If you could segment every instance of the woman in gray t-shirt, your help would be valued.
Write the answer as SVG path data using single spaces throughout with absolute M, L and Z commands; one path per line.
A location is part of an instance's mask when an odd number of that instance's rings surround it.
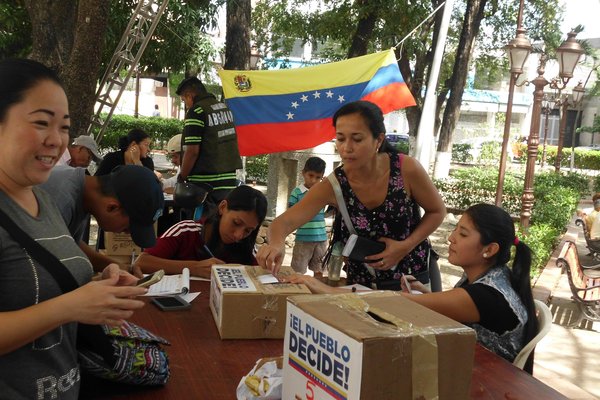
M 135 278 L 128 274 L 123 275 L 115 264 L 106 268 L 101 280 L 89 283 L 92 273 L 91 265 L 70 235 L 56 207 L 45 192 L 34 186 L 47 180 L 51 170 L 65 149 L 69 138 L 68 102 L 60 81 L 53 71 L 34 61 L 21 59 L 0 60 L 0 207 L 17 225 L 59 259 L 82 287 L 64 294 L 46 268 L 35 260 L 12 237 L 11 232 L 0 227 L 0 397 L 14 399 L 78 399 L 80 376 L 75 345 L 77 322 L 92 324 L 119 324 L 145 303 L 129 297 L 144 294 L 146 289 L 127 286 L 135 282 Z

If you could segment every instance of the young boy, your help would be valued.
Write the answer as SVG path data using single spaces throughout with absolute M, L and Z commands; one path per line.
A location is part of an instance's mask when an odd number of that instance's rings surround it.
M 311 221 L 297 229 L 296 233 L 296 237 L 291 264 L 292 268 L 297 272 L 303 274 L 307 273 L 307 266 L 313 272 L 315 277 L 322 277 L 322 269 L 321 261 L 327 250 L 327 240 L 326 227 L 323 208 Z M 302 199 L 306 192 L 315 184 L 322 180 L 325 169 L 325 161 L 318 157 L 310 157 L 306 162 L 302 172 L 304 183 L 293 190 L 288 201 L 288 207 L 291 207 Z

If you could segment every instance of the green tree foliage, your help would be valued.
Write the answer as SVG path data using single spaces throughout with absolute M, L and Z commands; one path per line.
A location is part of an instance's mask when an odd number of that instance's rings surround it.
M 216 27 L 219 8 L 226 0 L 189 0 L 187 1 L 170 1 L 154 33 L 153 38 L 149 43 L 140 61 L 140 70 L 149 73 L 194 71 L 200 73 L 213 67 L 210 61 L 221 50 L 215 48 L 210 37 L 205 31 Z M 109 27 L 106 37 L 106 49 L 103 61 L 105 65 L 109 62 L 116 47 L 129 21 L 132 11 L 136 6 L 138 2 L 134 0 L 112 0 Z
M 313 46 L 314 56 L 328 62 L 346 58 L 356 32 L 359 20 L 366 15 L 376 15 L 377 19 L 368 47 L 368 52 L 377 51 L 397 45 L 411 30 L 419 25 L 441 2 L 437 0 L 424 1 L 394 0 L 359 1 L 343 0 L 259 0 L 253 13 L 253 24 L 256 42 L 262 53 L 273 57 L 265 62 L 269 68 L 288 58 L 297 39 L 304 43 L 310 42 Z M 477 88 L 488 88 L 499 81 L 507 67 L 506 59 L 500 49 L 515 36 L 518 1 L 506 0 L 489 0 L 486 6 L 482 27 L 477 38 L 473 61 L 483 76 L 476 78 Z M 423 91 L 432 59 L 435 21 L 431 18 L 412 34 L 397 50 L 401 71 L 417 102 L 417 110 L 423 103 Z M 541 39 L 553 43 L 560 40 L 559 27 L 561 11 L 557 0 L 528 0 L 523 20 L 531 40 Z M 440 110 L 447 94 L 464 13 L 466 0 L 457 0 L 446 44 L 446 52 L 440 74 L 438 89 Z M 415 134 L 420 114 L 412 108 L 407 110 L 411 133 Z
M 186 1 L 170 1 L 158 25 L 152 40 L 148 45 L 140 62 L 140 70 L 149 73 L 156 73 L 168 71 L 183 72 L 189 70 L 200 72 L 211 67 L 210 59 L 221 49 L 216 49 L 206 31 L 217 26 L 218 8 L 224 4 L 225 0 L 190 0 Z M 13 0 L 0 3 L 0 57 L 26 56 L 30 50 L 32 41 L 30 21 L 22 1 Z M 132 0 L 111 0 L 111 8 L 109 24 L 105 39 L 103 65 L 107 65 L 124 32 L 138 1 Z
M 0 59 L 15 56 L 22 57 L 27 55 L 31 49 L 31 39 L 28 37 L 31 30 L 29 19 L 25 9 L 18 1 L 4 1 L 0 3 Z
M 0 53 L 3 57 L 18 56 L 29 56 L 57 69 L 64 82 L 67 94 L 71 100 L 72 124 L 72 136 L 84 134 L 89 122 L 95 100 L 96 82 L 104 72 L 121 38 L 138 2 L 133 0 L 96 1 L 92 0 L 64 0 L 53 2 L 38 0 L 16 0 L 0 3 Z M 139 64 L 139 70 L 148 73 L 176 71 L 190 73 L 202 72 L 213 68 L 209 59 L 217 50 L 202 29 L 216 26 L 218 8 L 225 0 L 189 0 L 185 1 L 170 1 Z

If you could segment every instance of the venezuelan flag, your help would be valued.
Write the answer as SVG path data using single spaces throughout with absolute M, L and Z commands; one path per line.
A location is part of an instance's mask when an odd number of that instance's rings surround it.
M 219 71 L 227 104 L 233 113 L 238 139 L 240 154 L 245 156 L 311 148 L 332 139 L 335 134 L 331 118 L 342 105 L 357 100 L 368 100 L 378 105 L 384 113 L 416 104 L 401 75 L 392 49 L 386 51 L 332 63 L 296 69 L 265 71 L 241 71 L 223 70 Z

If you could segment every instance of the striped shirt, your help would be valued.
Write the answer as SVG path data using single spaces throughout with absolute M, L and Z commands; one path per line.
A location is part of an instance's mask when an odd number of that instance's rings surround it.
M 208 259 L 212 257 L 206 250 L 205 246 L 207 245 L 204 238 L 204 223 L 191 220 L 183 220 L 165 231 L 162 236 L 158 238 L 154 247 L 144 249 L 144 252 L 163 259 L 197 261 Z M 225 245 L 222 249 L 213 248 L 209 250 L 214 254 L 214 256 L 222 260 L 227 263 L 238 263 L 254 265 L 257 264 L 253 254 L 242 254 L 237 244 Z
M 194 97 L 194 104 L 186 113 L 182 138 L 183 146 L 199 146 L 199 154 L 187 177 L 188 182 L 208 184 L 215 190 L 224 190 L 229 191 L 237 186 L 236 169 L 242 168 L 237 142 L 237 137 L 233 121 L 233 115 L 224 103 L 219 102 L 210 93 Z
M 297 229 L 296 234 L 296 241 L 307 242 L 318 242 L 327 241 L 326 226 L 324 214 L 324 209 L 321 209 L 318 214 L 314 216 L 312 220 Z M 291 207 L 300 201 L 308 190 L 304 184 L 303 184 L 293 190 L 288 201 L 288 208 Z

